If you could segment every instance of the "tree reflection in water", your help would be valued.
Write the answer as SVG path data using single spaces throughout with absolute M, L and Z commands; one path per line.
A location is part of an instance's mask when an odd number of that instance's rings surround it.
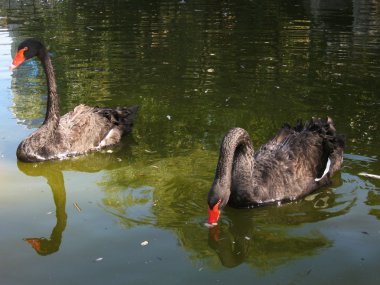
M 319 232 L 317 224 L 321 221 L 346 214 L 356 201 L 352 198 L 328 188 L 322 189 L 300 201 L 279 206 L 275 205 L 253 209 L 234 209 L 227 207 L 222 215 L 220 223 L 217 227 L 208 229 L 204 226 L 207 216 L 206 196 L 212 180 L 213 170 L 211 161 L 215 157 L 202 149 L 186 155 L 167 158 L 152 158 L 149 163 L 140 161 L 112 171 L 98 184 L 104 188 L 103 204 L 106 211 L 116 216 L 125 228 L 148 225 L 169 230 L 174 232 L 180 245 L 188 252 L 189 258 L 195 262 L 204 261 L 211 267 L 234 267 L 244 262 L 265 271 L 292 260 L 317 254 L 321 249 L 332 246 L 333 242 Z M 342 184 L 338 175 L 334 180 L 334 186 Z

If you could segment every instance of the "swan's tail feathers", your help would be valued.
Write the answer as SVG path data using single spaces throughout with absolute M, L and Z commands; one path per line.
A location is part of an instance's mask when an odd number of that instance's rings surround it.
M 332 136 L 337 136 L 335 127 L 333 121 L 329 116 L 325 119 L 317 118 L 313 117 L 309 122 L 305 124 L 304 129 L 305 130 L 317 132 L 323 135 Z
M 307 124 L 305 126 L 308 130 L 316 132 L 323 138 L 323 147 L 325 155 L 328 156 L 331 161 L 330 172 L 331 176 L 338 170 L 340 169 L 343 161 L 343 152 L 345 145 L 345 140 L 344 136 L 336 133 L 336 129 L 334 125 L 333 120 L 329 117 L 325 118 L 327 119 L 314 118 Z
M 98 111 L 100 114 L 106 118 L 121 131 L 121 132 L 126 133 L 130 132 L 132 128 L 134 120 L 138 112 L 139 108 L 139 106 L 133 106 L 131 107 L 118 107 L 114 109 L 110 108 L 99 108 Z
M 119 115 L 119 120 L 118 122 L 120 126 L 124 129 L 124 132 L 130 132 L 139 109 L 139 106 L 134 106 L 130 107 L 120 107 L 116 109 Z
M 318 168 L 318 177 L 325 176 L 324 172 L 329 158 L 330 159 L 329 170 L 330 178 L 339 168 L 340 170 L 343 159 L 343 152 L 345 145 L 345 138 L 341 135 L 337 134 L 333 121 L 330 117 L 324 119 L 318 118 L 312 118 L 309 122 L 304 123 L 299 119 L 294 127 L 289 124 L 285 124 L 271 143 L 276 146 L 285 146 L 291 143 L 294 148 L 294 138 L 304 134 L 314 134 L 310 142 L 313 142 L 314 140 L 321 141 L 322 145 L 321 163 Z

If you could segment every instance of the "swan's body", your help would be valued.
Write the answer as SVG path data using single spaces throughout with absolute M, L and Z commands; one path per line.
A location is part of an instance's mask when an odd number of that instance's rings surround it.
M 47 111 L 45 119 L 41 127 L 20 143 L 17 150 L 17 158 L 22 161 L 29 162 L 57 159 L 83 154 L 90 151 L 96 150 L 119 143 L 122 135 L 130 131 L 133 124 L 134 118 L 138 110 L 137 106 L 129 108 L 125 107 L 119 107 L 114 109 L 110 108 L 89 107 L 84 105 L 79 105 L 72 111 L 61 117 L 59 111 L 59 100 L 57 92 L 54 71 L 50 58 L 47 51 L 43 45 L 37 40 L 30 39 L 23 42 L 19 45 L 18 52 L 12 64 L 11 69 L 15 68 L 24 61 L 35 56 L 39 58 L 43 66 L 46 75 L 48 91 Z
M 283 201 L 291 201 L 302 197 L 323 186 L 329 184 L 334 173 L 340 169 L 343 159 L 343 153 L 344 141 L 342 137 L 336 134 L 332 120 L 328 118 L 327 120 L 313 119 L 305 125 L 299 124 L 293 128 L 288 125 L 284 126 L 274 138 L 254 153 L 252 143 L 247 132 L 240 128 L 231 129 L 225 136 L 222 143 L 214 181 L 208 196 L 209 214 L 209 224 L 217 223 L 221 208 L 228 204 L 234 207 L 249 207 Z

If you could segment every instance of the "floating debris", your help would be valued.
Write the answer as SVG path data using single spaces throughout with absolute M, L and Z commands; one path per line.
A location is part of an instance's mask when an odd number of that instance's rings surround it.
M 77 202 L 74 202 L 73 204 L 76 209 L 78 212 L 79 214 L 81 212 L 81 208 L 79 206 Z
M 99 262 L 103 260 L 103 257 L 99 257 L 94 260 L 97 262 Z
M 166 118 L 169 120 L 171 120 L 171 115 L 167 115 Z
M 144 150 L 146 153 L 153 154 L 158 152 L 156 151 L 154 151 L 146 149 Z
M 251 240 L 251 238 L 247 236 L 245 236 L 246 241 L 247 240 Z
M 357 175 L 360 175 L 366 177 L 378 179 L 380 179 L 380 175 L 365 173 L 367 172 L 361 172 Z
M 141 246 L 146 246 L 150 243 L 147 241 L 143 241 L 142 243 L 141 241 Z
M 109 153 L 113 153 L 113 150 L 110 149 L 105 152 Z
M 212 73 L 215 71 L 213 68 L 209 68 L 208 70 L 207 68 L 207 72 Z

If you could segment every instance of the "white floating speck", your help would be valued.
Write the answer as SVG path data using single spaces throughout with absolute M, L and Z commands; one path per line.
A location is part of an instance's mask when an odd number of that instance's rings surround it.
M 169 115 L 168 115 L 165 117 L 169 120 L 171 120 L 171 116 Z
M 215 71 L 213 68 L 209 68 L 208 70 L 207 68 L 207 72 L 212 73 Z
M 365 173 L 367 172 L 362 172 L 357 175 L 360 175 L 366 177 L 378 179 L 380 179 L 380 175 Z
M 100 258 L 96 258 L 95 261 L 98 262 L 102 261 L 103 259 L 103 257 L 98 257 Z
M 246 241 L 247 240 L 250 240 L 251 238 L 247 236 L 245 236 Z
M 141 246 L 146 246 L 150 243 L 147 241 L 143 241 L 142 243 L 141 241 Z
M 109 153 L 113 153 L 113 150 L 110 149 L 105 152 Z

